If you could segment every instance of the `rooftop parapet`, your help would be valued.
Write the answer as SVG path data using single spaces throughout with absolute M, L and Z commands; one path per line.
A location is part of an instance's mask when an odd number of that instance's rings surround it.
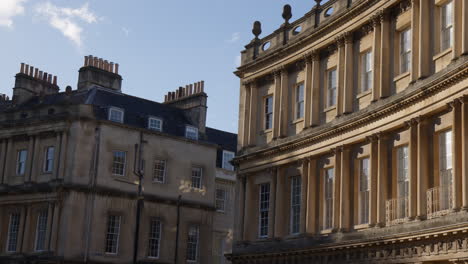
M 254 34 L 254 38 L 249 44 L 245 46 L 245 50 L 241 54 L 241 66 L 252 62 L 259 58 L 266 56 L 281 48 L 310 34 L 329 21 L 333 20 L 339 14 L 352 6 L 356 2 L 361 2 L 358 0 L 330 0 L 324 4 L 321 4 L 322 0 L 315 0 L 316 4 L 311 10 L 302 17 L 291 23 L 288 23 L 292 16 L 292 8 L 288 5 L 284 6 L 282 15 L 284 22 L 279 28 L 272 33 L 262 38 L 258 38 L 262 31 L 261 28 L 261 23 L 255 20 L 252 32 Z

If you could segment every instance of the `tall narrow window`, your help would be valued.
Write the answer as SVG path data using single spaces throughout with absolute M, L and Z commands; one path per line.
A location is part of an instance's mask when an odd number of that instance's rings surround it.
M 223 150 L 222 164 L 222 168 L 228 170 L 233 171 L 234 169 L 233 165 L 229 162 L 234 158 L 235 155 L 234 152 L 228 151 Z
M 361 92 L 365 92 L 371 89 L 373 80 L 372 69 L 372 52 L 370 51 L 364 52 L 366 53 L 361 54 Z
M 192 167 L 191 182 L 191 187 L 194 188 L 201 189 L 202 187 L 202 168 L 200 167 Z
M 187 244 L 187 261 L 193 262 L 197 261 L 198 257 L 198 253 L 199 233 L 199 227 L 197 226 L 190 226 L 189 228 Z
M 291 178 L 291 201 L 290 222 L 290 233 L 293 234 L 298 234 L 300 231 L 300 224 L 301 220 L 300 216 L 301 212 L 301 178 L 300 176 L 296 176 Z
M 441 9 L 441 51 L 443 51 L 453 46 L 453 2 L 451 1 L 440 7 L 442 8 Z
M 54 164 L 54 160 L 55 148 L 52 146 L 48 147 L 47 146 L 45 153 L 44 168 L 44 172 L 52 172 Z
M 112 173 L 113 174 L 119 176 L 124 176 L 125 174 L 126 154 L 126 152 L 122 151 L 114 151 L 113 154 Z
M 166 161 L 164 160 L 155 160 L 154 164 L 153 181 L 154 182 L 164 183 L 165 182 L 166 168 Z
M 400 73 L 404 73 L 410 71 L 411 67 L 411 29 L 406 29 L 400 33 Z
M 27 150 L 22 149 L 24 150 L 19 150 L 17 155 L 17 159 L 16 174 L 19 175 L 23 175 L 25 174 L 27 155 Z
M 161 227 L 162 225 L 160 220 L 156 218 L 152 219 L 151 219 L 150 223 L 149 240 L 148 253 L 148 257 L 153 258 L 159 258 L 160 245 L 161 235 Z
M 110 254 L 117 254 L 118 252 L 120 229 L 121 217 L 116 215 L 109 215 L 108 218 L 107 229 L 106 242 L 105 253 Z
M 369 158 L 359 159 L 359 224 L 365 224 L 369 223 L 369 202 L 370 204 L 369 195 L 370 191 L 369 168 Z
M 225 189 L 216 189 L 216 198 L 215 202 L 216 210 L 219 212 L 225 212 L 226 206 L 227 194 Z
M 334 70 L 329 70 L 327 73 L 327 106 L 329 107 L 334 106 L 336 105 L 337 87 L 337 78 L 336 69 L 332 69 Z
M 452 131 L 447 131 L 439 134 L 439 180 L 440 184 L 439 199 L 439 209 L 442 210 L 450 209 L 451 206 L 450 201 L 451 201 L 452 177 Z
M 398 183 L 397 188 L 397 193 L 398 197 L 397 202 L 397 218 L 404 218 L 408 216 L 408 208 L 407 201 L 409 194 L 409 185 L 408 162 L 408 146 L 404 146 L 397 149 L 397 179 Z
M 8 229 L 7 246 L 6 251 L 9 252 L 16 252 L 17 250 L 18 237 L 20 221 L 20 214 L 18 213 L 12 213 L 11 215 L 10 213 L 9 225 Z
M 267 130 L 272 128 L 273 118 L 273 96 L 267 96 L 265 99 L 265 129 Z
M 331 229 L 333 226 L 333 196 L 334 172 L 334 168 L 330 168 L 325 170 L 324 193 L 324 223 L 323 228 L 326 229 Z
M 38 215 L 36 229 L 35 251 L 43 251 L 46 249 L 45 244 L 46 240 L 47 228 L 48 210 L 41 210 Z
M 295 115 L 296 119 L 299 119 L 304 117 L 304 84 L 299 84 L 296 88 L 296 94 L 295 92 L 296 97 L 295 110 Z
M 268 236 L 269 221 L 270 191 L 270 183 L 266 183 L 264 184 L 260 184 L 259 201 L 259 236 L 260 238 L 264 238 Z

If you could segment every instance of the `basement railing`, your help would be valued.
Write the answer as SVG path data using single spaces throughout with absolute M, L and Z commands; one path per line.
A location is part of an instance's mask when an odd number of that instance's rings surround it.
M 409 215 L 409 210 L 408 197 L 404 196 L 399 198 L 391 199 L 386 201 L 386 217 L 387 225 L 391 225 L 398 224 L 404 222 L 405 222 Z

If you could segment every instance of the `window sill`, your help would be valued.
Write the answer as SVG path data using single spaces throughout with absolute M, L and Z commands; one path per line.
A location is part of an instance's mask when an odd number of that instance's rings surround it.
M 372 88 L 369 89 L 369 90 L 362 92 L 356 96 L 357 98 L 358 99 L 359 99 L 368 95 L 372 93 Z
M 333 233 L 334 229 L 332 228 L 330 229 L 325 229 L 320 231 L 320 234 L 325 235 L 327 235 Z
M 367 223 L 366 224 L 362 224 L 356 225 L 354 227 L 355 230 L 361 230 L 366 229 L 371 227 L 371 225 Z
M 154 181 L 153 179 L 152 183 L 155 184 L 165 184 L 165 182 L 163 181 Z
M 440 52 L 434 56 L 433 55 L 433 60 L 437 60 L 441 58 L 442 57 L 443 57 L 452 52 L 452 47 L 449 48 L 445 50 Z
M 272 133 L 273 129 L 265 129 L 267 130 L 263 130 L 262 133 L 265 134 Z
M 336 110 L 336 105 L 332 105 L 334 106 L 330 106 L 324 109 L 324 112 L 329 112 L 333 110 Z
M 403 73 L 402 73 L 394 78 L 393 81 L 395 82 L 399 81 L 404 78 L 410 76 L 410 71 L 408 71 Z
M 134 185 L 138 185 L 138 182 L 137 181 L 133 181 L 124 176 L 112 175 L 113 179 L 117 181 L 126 183 Z
M 296 124 L 304 121 L 304 118 L 302 117 L 297 119 L 296 119 L 291 122 L 291 124 Z

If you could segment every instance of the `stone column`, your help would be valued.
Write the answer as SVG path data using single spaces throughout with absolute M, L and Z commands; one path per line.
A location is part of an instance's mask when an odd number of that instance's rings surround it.
M 25 252 L 29 252 L 28 243 L 34 238 L 31 233 L 30 230 L 32 230 L 31 218 L 32 218 L 31 210 L 31 206 L 29 205 L 25 205 L 24 212 L 24 221 L 20 221 L 20 229 L 19 229 L 21 233 L 21 240 L 18 240 L 18 242 L 21 242 L 21 244 L 18 244 L 18 248 L 20 252 L 24 253 Z
M 382 37 L 381 32 L 381 24 L 380 15 L 375 15 L 377 16 L 372 17 L 373 29 L 373 67 L 372 72 L 373 70 L 373 78 L 372 97 L 372 101 L 377 101 L 380 97 L 380 80 L 381 62 L 380 64 L 381 58 L 381 41 Z
M 47 244 L 46 245 L 50 245 L 51 237 L 52 231 L 51 233 L 53 222 L 53 217 L 54 217 L 53 213 L 54 209 L 52 201 L 48 203 L 47 214 L 47 229 L 46 240 L 45 240 Z M 49 249 L 51 249 L 47 246 L 45 247 Z
M 320 59 L 319 52 L 317 51 L 312 51 L 311 55 L 312 57 L 312 78 L 311 87 L 312 91 L 311 96 L 312 96 L 311 101 L 311 122 L 310 124 L 312 127 L 320 125 Z
M 13 157 L 14 157 L 18 156 L 13 147 L 13 138 L 8 138 L 7 141 L 7 145 L 5 154 L 6 154 L 5 160 L 3 161 L 5 165 L 4 164 L 3 175 L 3 184 L 8 184 L 9 182 L 9 178 L 7 178 L 13 176 L 11 175 L 16 175 L 15 168 L 16 165 Z M 11 173 L 11 166 L 13 166 L 13 173 Z
M 338 228 L 340 223 L 341 205 L 341 194 L 340 190 L 341 184 L 341 161 L 343 153 L 343 146 L 340 146 L 334 149 L 335 156 L 334 179 L 334 187 L 333 212 L 333 221 L 332 223 L 333 229 Z
M 34 151 L 35 141 L 35 136 L 29 136 L 29 142 L 27 152 L 27 156 L 25 172 L 24 177 L 24 182 L 29 182 L 31 181 L 32 167 L 33 169 L 34 160 L 33 160 L 35 155 Z
M 288 73 L 287 69 L 283 68 L 281 72 L 281 90 L 280 95 L 281 93 L 280 102 L 281 105 L 280 110 L 280 114 L 279 137 L 285 137 L 287 136 L 288 124 L 288 116 L 289 110 L 288 112 L 289 95 L 288 74 Z
M 246 198 L 244 223 L 243 240 L 248 241 L 256 240 L 255 239 L 258 235 L 258 229 L 257 231 L 258 222 L 255 218 L 255 211 L 258 204 L 251 201 L 255 201 L 255 186 L 254 182 L 253 175 L 249 175 L 246 179 Z
M 452 54 L 454 59 L 460 57 L 462 53 L 463 39 L 467 37 L 463 35 L 463 22 L 464 18 L 462 17 L 468 15 L 462 13 L 464 10 L 463 5 L 466 5 L 466 0 L 453 0 L 454 23 L 453 26 L 454 35 L 453 46 L 453 50 Z
M 8 139 L 3 139 L 1 145 L 1 150 L 2 152 L 0 156 L 1 157 L 0 164 L 0 171 L 1 175 L 0 180 L 0 185 L 4 184 L 5 182 L 5 172 L 6 160 L 8 148 Z
M 380 63 L 380 84 L 379 86 L 380 90 L 379 92 L 380 98 L 384 98 L 390 96 L 390 90 L 392 81 L 390 73 L 391 71 L 391 26 L 390 15 L 386 11 L 382 11 L 379 15 L 381 20 L 381 39 L 380 44 L 381 42 Z
M 284 170 L 285 169 L 281 167 L 277 169 L 276 197 L 275 212 L 275 218 L 274 223 L 275 221 L 274 232 L 276 237 L 280 238 L 284 237 L 287 233 L 287 229 L 285 228 L 287 225 L 287 215 L 289 215 L 285 212 L 286 206 L 286 195 L 285 197 L 286 179 Z
M 462 206 L 463 210 L 468 211 L 468 97 L 466 95 L 459 99 L 462 105 L 461 108 L 461 131 L 462 129 L 461 138 L 461 161 L 462 171 L 461 175 L 462 179 Z
M 429 146 L 429 136 L 428 130 L 427 119 L 420 119 L 417 128 L 417 188 L 417 212 L 416 216 L 418 220 L 424 220 L 427 213 L 427 195 L 429 176 L 429 165 L 430 159 L 429 155 L 430 151 Z
M 41 161 L 40 155 L 45 153 L 41 153 L 40 144 L 40 137 L 41 136 L 37 135 L 35 137 L 33 150 L 33 154 L 31 158 L 31 169 L 29 179 L 30 182 L 37 182 L 38 175 L 42 173 L 44 168 L 43 169 L 44 164 Z
M 248 129 L 249 127 L 248 136 L 248 145 L 250 146 L 255 145 L 257 132 L 256 123 L 257 125 L 257 104 L 258 106 L 257 96 L 258 90 L 256 86 L 256 82 L 254 80 L 250 85 L 250 101 L 249 122 Z
M 237 209 L 236 211 L 235 222 L 237 226 L 237 228 L 235 228 L 235 236 L 234 240 L 237 241 L 243 240 L 244 222 L 245 205 L 246 201 L 245 196 L 246 180 L 246 176 L 241 174 L 238 174 L 238 180 L 236 183 L 236 187 L 237 191 L 235 192 L 239 195 L 236 198 Z
M 305 71 L 304 92 L 304 129 L 307 129 L 311 124 L 311 120 L 312 112 L 311 108 L 312 104 L 312 84 L 313 80 L 312 75 L 312 57 L 310 53 L 309 53 L 304 56 L 305 66 Z
M 340 198 L 339 228 L 340 231 L 349 231 L 351 227 L 351 213 L 350 209 L 353 192 L 351 189 L 351 172 L 352 174 L 350 163 L 350 149 L 346 146 L 341 147 L 342 152 L 341 155 L 339 176 L 340 178 L 339 182 L 340 186 Z
M 343 94 L 344 98 L 343 111 L 345 114 L 353 112 L 354 90 L 353 86 L 354 82 L 354 60 L 353 49 L 354 51 L 353 42 L 353 33 L 347 32 L 344 36 L 345 45 L 344 47 L 345 51 L 344 80 L 344 89 L 343 87 L 344 92 Z
M 56 141 L 54 149 L 54 153 L 53 168 L 54 166 L 53 173 L 53 178 L 55 179 L 59 178 L 58 177 L 59 170 L 60 156 L 62 145 L 62 133 L 64 132 L 57 132 L 56 135 Z
M 468 54 L 468 3 L 467 1 L 463 1 L 462 4 L 463 4 L 462 9 L 462 16 L 461 20 L 462 34 L 463 37 L 462 42 L 462 54 Z
M 338 54 L 337 77 L 337 88 L 336 109 L 336 116 L 339 116 L 343 114 L 344 97 L 345 93 L 344 89 L 345 77 L 345 39 L 344 35 L 338 37 L 336 42 L 337 44 L 338 49 L 337 54 Z
M 280 126 L 281 104 L 280 106 L 281 99 L 280 101 L 281 95 L 281 68 L 278 68 L 280 69 L 276 69 L 273 73 L 274 77 L 274 96 L 273 101 L 274 99 L 273 108 L 273 124 L 272 128 L 273 132 L 273 139 L 275 139 L 279 137 Z
M 409 163 L 408 167 L 409 181 L 408 212 L 408 218 L 413 220 L 417 213 L 417 172 L 418 154 L 417 150 L 418 146 L 418 131 L 419 119 L 414 118 L 406 123 L 409 129 L 410 136 L 409 139 L 409 153 L 408 155 Z
M 370 202 L 369 209 L 369 224 L 374 226 L 377 222 L 378 216 L 378 199 L 379 192 L 378 188 L 379 184 L 378 180 L 379 174 L 379 141 L 378 135 L 374 135 L 368 137 L 368 141 L 370 144 L 370 160 L 369 158 L 370 166 L 370 180 L 369 184 L 370 188 L 370 193 L 369 195 L 370 199 L 369 204 Z
M 419 29 L 419 47 L 418 45 L 419 53 L 419 61 L 418 65 L 419 67 L 418 74 L 419 72 L 418 78 L 423 78 L 427 77 L 431 75 L 433 61 L 432 56 L 431 50 L 427 44 L 431 42 L 431 27 L 430 29 L 431 21 L 431 1 L 419 0 Z
M 309 169 L 309 160 L 307 159 L 302 159 L 301 170 L 301 212 L 300 229 L 300 233 L 302 234 L 306 233 L 307 227 L 307 211 L 308 191 Z
M 60 223 L 61 203 L 60 201 L 56 201 L 53 205 L 54 206 L 52 220 L 51 232 L 49 244 L 49 250 L 56 252 L 58 251 L 57 245 L 59 230 Z
M 277 214 L 276 216 L 277 195 L 277 191 L 279 187 L 277 183 L 277 168 L 271 168 L 267 170 L 270 175 L 271 182 L 270 191 L 270 210 L 269 216 L 271 220 L 269 224 L 269 237 L 274 238 L 276 237 L 275 227 L 276 225 L 276 220 Z
M 66 166 L 67 160 L 66 162 L 67 155 L 66 155 L 68 143 L 68 133 L 67 131 L 63 131 L 62 134 L 60 152 L 60 157 L 58 163 L 59 168 L 58 169 L 58 178 L 60 179 L 64 179 Z
M 242 124 L 240 136 L 241 146 L 248 146 L 249 124 L 250 102 L 250 83 L 246 82 L 244 82 L 241 89 L 244 89 L 244 97 L 241 97 L 241 98 L 243 105 L 243 109 L 241 109 L 242 117 Z
M 419 28 L 420 6 L 420 0 L 412 0 L 411 2 L 412 6 L 411 11 L 411 34 L 412 32 L 411 51 L 412 49 L 411 56 L 412 66 L 410 70 L 411 77 L 411 81 L 416 81 L 419 77 L 419 63 L 420 65 L 419 56 L 419 52 L 422 47 L 426 47 L 429 45 L 420 46 L 419 38 L 420 26 Z
M 308 166 L 308 174 L 309 178 L 307 186 L 308 190 L 307 192 L 307 196 L 306 231 L 307 234 L 316 234 L 318 231 L 317 226 L 318 228 L 318 216 L 318 193 L 319 183 L 317 175 L 317 161 L 314 159 L 310 159 Z
M 377 154 L 377 203 L 376 207 L 377 211 L 377 226 L 384 226 L 386 222 L 385 215 L 386 217 L 386 202 L 388 198 L 388 166 L 391 165 L 388 161 L 388 147 L 387 136 L 384 134 L 381 133 L 377 134 L 378 139 Z
M 453 118 L 452 131 L 452 188 L 453 210 L 456 211 L 461 208 L 462 196 L 462 158 L 462 118 L 462 103 L 458 99 L 450 103 L 450 106 L 452 109 Z

